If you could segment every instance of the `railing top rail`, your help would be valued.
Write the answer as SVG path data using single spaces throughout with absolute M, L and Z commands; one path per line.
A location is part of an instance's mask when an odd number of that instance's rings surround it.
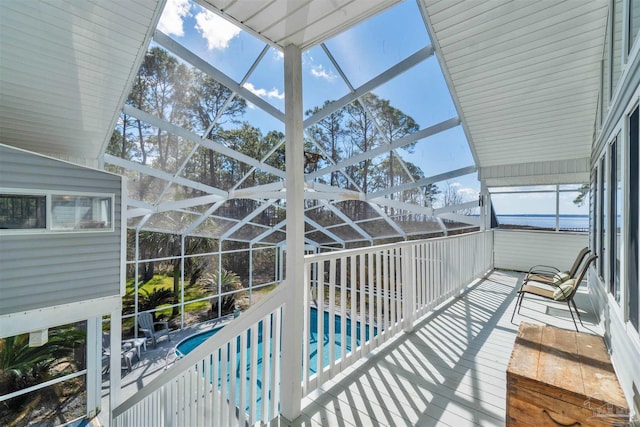
M 353 256 L 368 253 L 372 251 L 378 251 L 387 249 L 393 247 L 408 247 L 416 244 L 444 240 L 452 240 L 486 233 L 491 231 L 475 231 L 475 232 L 460 234 L 452 236 L 445 236 L 426 239 L 415 240 L 381 245 L 369 246 L 361 248 L 348 249 L 317 254 L 308 254 L 304 256 L 305 260 L 305 263 L 327 260 L 348 256 Z
M 261 320 L 266 316 L 282 306 L 284 302 L 285 288 L 284 281 L 264 298 L 246 311 L 239 317 L 224 327 L 218 332 L 174 364 L 171 369 L 166 370 L 130 398 L 123 402 L 117 407 L 112 410 L 113 417 L 117 417 L 143 400 L 167 383 L 195 365 L 214 351 L 218 349 Z

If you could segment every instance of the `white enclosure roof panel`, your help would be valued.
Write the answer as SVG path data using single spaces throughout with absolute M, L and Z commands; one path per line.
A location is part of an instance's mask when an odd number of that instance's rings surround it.
M 481 1 L 423 0 L 427 12 L 429 25 L 455 99 L 479 167 L 485 167 L 554 160 L 582 159 L 589 157 L 597 108 L 600 72 L 608 5 L 607 0 L 576 1 Z

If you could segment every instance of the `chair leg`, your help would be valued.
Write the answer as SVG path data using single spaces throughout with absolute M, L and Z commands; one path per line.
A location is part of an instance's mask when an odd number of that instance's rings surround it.
M 517 310 L 519 314 L 519 305 L 521 305 L 521 302 L 523 294 L 520 292 L 518 292 L 518 293 L 514 308 L 511 318 L 511 323 L 513 323 L 513 320 L 516 313 L 516 309 Z
M 571 303 L 572 303 L 577 315 L 580 322 L 582 326 L 584 326 L 583 322 L 582 322 L 580 314 L 576 304 L 575 305 L 575 301 L 572 299 L 571 298 Z
M 572 311 L 571 306 L 568 300 L 567 302 L 568 307 L 572 318 L 576 332 L 579 332 L 579 330 L 576 323 L 575 318 Z

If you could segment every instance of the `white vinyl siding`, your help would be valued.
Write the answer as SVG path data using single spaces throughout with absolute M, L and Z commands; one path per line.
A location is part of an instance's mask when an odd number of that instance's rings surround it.
M 46 191 L 82 193 L 114 194 L 114 204 L 113 231 L 70 233 L 3 234 L 0 238 L 0 288 L 2 295 L 0 302 L 0 315 L 36 309 L 120 294 L 121 228 L 121 177 L 111 174 L 63 162 L 0 145 L 0 187 L 24 189 L 24 193 Z

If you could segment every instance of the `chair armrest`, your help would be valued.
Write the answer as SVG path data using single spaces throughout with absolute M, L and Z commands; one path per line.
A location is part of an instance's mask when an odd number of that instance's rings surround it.
M 156 326 L 157 325 L 159 325 L 163 327 L 160 329 L 167 329 L 165 330 L 169 331 L 168 322 L 166 321 L 161 321 L 159 322 L 154 322 L 153 325 L 155 330 Z
M 545 273 L 551 275 L 561 272 L 558 268 L 552 266 L 544 265 L 535 265 L 528 270 L 528 274 L 535 273 Z
M 139 328 L 140 331 L 146 334 L 148 333 L 152 333 L 153 331 L 147 328 Z

